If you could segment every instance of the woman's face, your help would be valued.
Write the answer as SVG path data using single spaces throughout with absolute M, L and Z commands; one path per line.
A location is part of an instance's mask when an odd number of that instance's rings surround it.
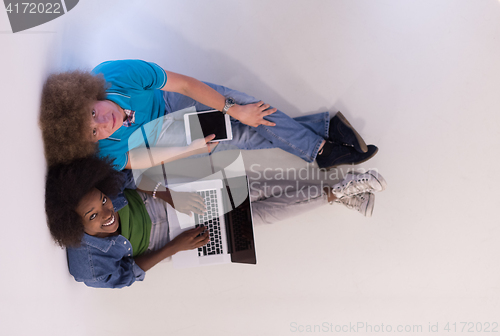
M 96 142 L 97 141 L 108 137 L 121 127 L 126 116 L 122 108 L 114 102 L 107 100 L 97 101 L 91 106 L 91 128 L 90 132 L 92 141 Z
M 119 226 L 119 217 L 117 212 L 115 214 L 112 203 L 102 192 L 95 188 L 82 198 L 75 211 L 81 216 L 84 227 L 84 231 L 88 234 L 93 236 L 104 237 L 111 235 L 117 231 Z

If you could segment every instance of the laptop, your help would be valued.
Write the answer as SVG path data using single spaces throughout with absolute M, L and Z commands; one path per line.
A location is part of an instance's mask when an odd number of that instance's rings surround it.
M 249 186 L 247 176 L 233 177 L 198 181 L 177 185 L 168 185 L 172 190 L 197 193 L 204 199 L 207 210 L 202 216 L 194 213 L 192 217 L 169 208 L 168 215 L 170 234 L 170 240 L 185 231 L 203 225 L 207 226 L 210 236 L 210 242 L 201 248 L 179 252 L 171 257 L 175 268 L 199 267 L 197 266 L 232 263 L 256 264 L 256 257 L 251 206 L 249 196 Z

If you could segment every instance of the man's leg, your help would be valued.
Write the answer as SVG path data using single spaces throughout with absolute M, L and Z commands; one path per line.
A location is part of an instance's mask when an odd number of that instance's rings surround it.
M 329 118 L 329 113 L 327 112 L 295 118 L 295 119 L 278 110 L 278 111 L 266 117 L 267 120 L 274 122 L 276 126 L 267 126 L 261 125 L 257 127 L 250 127 L 232 118 L 233 137 L 233 141 L 228 141 L 220 142 L 214 150 L 218 151 L 238 148 L 246 150 L 257 149 L 280 148 L 303 159 L 308 162 L 313 162 L 324 140 L 328 138 Z M 167 113 L 182 109 L 186 107 L 195 106 L 198 111 L 208 110 L 212 108 L 205 105 L 201 104 L 190 98 L 176 93 L 168 92 L 164 94 Z M 239 104 L 244 105 L 258 102 L 258 100 L 244 93 L 218 85 L 205 83 L 226 97 L 231 97 Z

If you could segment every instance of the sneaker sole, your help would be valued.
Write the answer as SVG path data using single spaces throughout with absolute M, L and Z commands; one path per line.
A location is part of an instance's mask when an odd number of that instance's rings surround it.
M 355 135 L 358 142 L 362 151 L 365 153 L 368 151 L 368 148 L 365 142 L 361 136 L 360 135 L 348 121 L 343 115 L 340 111 L 338 112 L 337 112 L 336 116 L 338 116 L 340 120 L 341 121 L 350 129 L 352 130 Z
M 373 212 L 375 199 L 375 195 L 371 193 L 370 194 L 364 213 L 363 211 L 362 214 L 366 217 L 371 217 Z
M 379 192 L 380 192 L 386 189 L 387 185 L 387 184 L 386 180 L 376 171 L 374 170 L 370 170 L 365 173 L 372 175 L 380 184 L 382 188 Z
M 328 171 L 334 168 L 336 168 L 343 165 L 357 165 L 365 162 L 370 159 L 377 154 L 377 153 L 379 149 L 377 148 L 374 153 L 370 156 L 360 161 L 353 163 L 348 164 L 346 163 L 336 165 L 324 168 L 320 168 Z M 384 181 L 385 183 L 385 180 Z

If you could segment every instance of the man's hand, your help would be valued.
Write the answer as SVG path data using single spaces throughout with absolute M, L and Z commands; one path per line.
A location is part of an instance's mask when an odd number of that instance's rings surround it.
M 168 80 L 162 90 L 167 91 L 180 93 L 217 110 L 221 111 L 225 104 L 225 97 L 207 85 L 193 78 L 165 70 L 167 75 Z M 257 103 L 245 105 L 235 105 L 228 109 L 227 113 L 234 118 L 249 126 L 256 127 L 260 125 L 275 126 L 275 124 L 264 119 L 264 117 L 277 111 L 276 108 L 269 109 L 270 105 L 261 101 Z
M 196 228 L 185 231 L 180 234 L 172 240 L 169 244 L 171 246 L 178 252 L 181 251 L 194 249 L 203 246 L 209 242 L 209 234 L 208 230 L 205 226 L 201 226 Z
M 215 138 L 215 134 L 213 134 L 201 139 L 197 139 L 191 142 L 191 143 L 188 147 L 189 154 L 191 155 L 207 153 L 210 153 L 212 150 L 218 143 L 219 142 L 214 142 L 208 143 Z
M 192 217 L 192 212 L 201 215 L 206 211 L 206 208 L 202 197 L 196 193 L 186 192 L 177 192 L 170 190 L 171 197 L 173 202 L 172 206 L 178 211 L 188 215 Z
M 264 119 L 264 117 L 273 113 L 277 111 L 276 107 L 271 109 L 269 104 L 265 104 L 261 101 L 252 104 L 244 105 L 235 105 L 230 108 L 227 113 L 231 116 L 245 124 L 254 127 L 261 125 L 270 126 L 275 126 L 276 124 L 271 122 Z

